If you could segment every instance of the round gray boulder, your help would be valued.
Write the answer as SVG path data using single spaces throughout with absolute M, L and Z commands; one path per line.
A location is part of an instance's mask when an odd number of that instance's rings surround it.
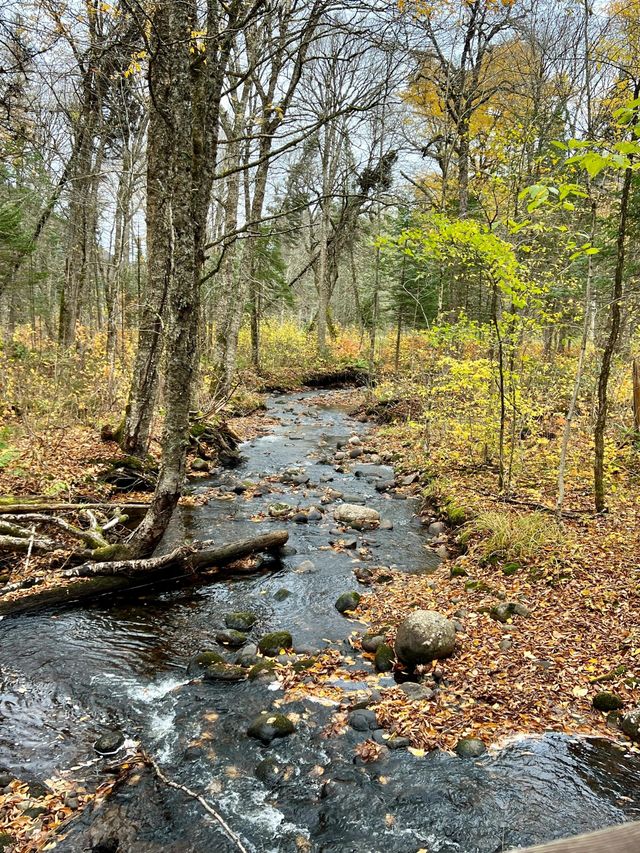
M 455 647 L 456 631 L 454 623 L 436 611 L 419 610 L 412 613 L 401 623 L 397 631 L 395 645 L 396 656 L 403 662 L 412 666 L 428 663 L 436 659 L 446 658 L 452 654 Z

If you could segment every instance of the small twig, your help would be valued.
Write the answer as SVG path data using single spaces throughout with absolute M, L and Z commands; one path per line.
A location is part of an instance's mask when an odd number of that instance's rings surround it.
M 153 757 L 143 750 L 143 756 L 153 769 L 160 780 L 170 787 L 180 791 L 199 802 L 202 807 L 217 821 L 227 836 L 236 846 L 241 853 L 249 853 L 239 836 L 235 833 L 220 814 L 216 810 L 203 796 L 166 776 Z
M 25 572 L 28 571 L 33 545 L 35 540 L 35 536 L 36 528 L 34 523 L 31 529 L 31 535 L 29 540 L 29 544 L 26 558 L 25 567 Z

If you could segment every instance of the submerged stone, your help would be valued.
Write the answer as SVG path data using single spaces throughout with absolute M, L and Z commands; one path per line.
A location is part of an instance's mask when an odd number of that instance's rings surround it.
M 237 631 L 248 632 L 257 621 L 257 616 L 253 613 L 249 611 L 237 611 L 235 612 L 227 613 L 224 618 L 224 620 L 226 627 Z

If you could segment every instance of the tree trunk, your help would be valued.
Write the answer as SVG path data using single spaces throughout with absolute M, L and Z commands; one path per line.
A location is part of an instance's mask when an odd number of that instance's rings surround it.
M 193 376 L 196 368 L 197 337 L 200 286 L 196 274 L 196 232 L 193 205 L 193 119 L 190 56 L 190 38 L 193 16 L 190 2 L 174 2 L 168 10 L 163 3 L 158 4 L 154 15 L 156 44 L 151 63 L 165 60 L 170 73 L 170 84 L 164 92 L 166 100 L 160 100 L 158 91 L 150 107 L 151 114 L 160 113 L 157 132 L 163 138 L 160 147 L 165 150 L 170 146 L 173 154 L 169 179 L 167 204 L 171 227 L 171 267 L 167 291 L 166 354 L 164 389 L 166 409 L 162 443 L 162 462 L 152 504 L 136 534 L 133 547 L 136 554 L 151 553 L 162 537 L 180 496 L 184 475 L 186 455 L 189 444 L 188 431 Z M 166 220 L 154 217 L 147 223 L 151 235 L 150 246 L 167 240 Z M 159 272 L 163 280 L 153 284 L 153 291 L 160 292 L 167 272 L 165 265 Z
M 604 512 L 606 505 L 604 474 L 605 439 L 609 401 L 608 389 L 613 356 L 616 349 L 621 325 L 623 289 L 623 282 L 625 263 L 627 224 L 633 172 L 632 164 L 625 171 L 620 206 L 616 255 L 616 262 L 611 307 L 611 320 L 608 337 L 604 348 L 598 383 L 598 401 L 594 434 L 595 457 L 594 462 L 594 487 L 596 512 Z M 640 84 L 636 84 L 634 98 L 637 98 L 640 91 Z

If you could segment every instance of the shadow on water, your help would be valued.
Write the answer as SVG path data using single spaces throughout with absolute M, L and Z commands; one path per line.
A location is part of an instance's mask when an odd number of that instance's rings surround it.
M 137 595 L 6 619 L 0 623 L 0 763 L 20 776 L 44 778 L 92 761 L 95 736 L 106 726 L 117 726 L 141 741 L 174 780 L 209 797 L 250 850 L 278 853 L 301 850 L 364 853 L 428 850 L 432 853 L 492 853 L 640 817 L 640 762 L 612 743 L 553 735 L 519 741 L 473 762 L 436 752 L 421 760 L 401 750 L 372 765 L 357 765 L 353 759 L 355 744 L 365 736 L 350 730 L 346 735 L 327 739 L 321 736 L 332 710 L 308 699 L 287 705 L 287 713 L 298 714 L 297 733 L 266 748 L 245 735 L 248 722 L 282 695 L 263 682 L 217 685 L 188 681 L 184 667 L 192 655 L 213 646 L 225 612 L 249 609 L 259 616 L 253 635 L 276 629 L 291 630 L 296 646 L 342 645 L 354 627 L 332 607 L 339 593 L 355 588 L 352 572 L 358 553 L 323 550 L 333 533 L 329 507 L 318 522 L 304 524 L 287 523 L 296 552 L 263 573 L 215 584 L 139 591 Z M 424 571 L 436 565 L 412 503 L 376 491 L 374 474 L 388 478 L 392 472 L 359 465 L 350 473 L 338 472 L 329 462 L 338 440 L 365 429 L 336 406 L 317 406 L 304 394 L 271 400 L 271 410 L 280 422 L 273 432 L 243 447 L 247 460 L 234 477 L 266 485 L 261 498 L 238 494 L 182 511 L 174 520 L 162 547 L 168 549 L 188 537 L 231 540 L 273 529 L 275 523 L 264 516 L 270 503 L 283 501 L 306 509 L 316 504 L 328 486 L 379 510 L 394 528 L 358 534 L 358 548 L 370 549 L 371 565 L 396 565 L 406 571 Z M 172 851 L 184 853 L 235 849 L 198 803 L 159 782 L 150 771 L 122 785 L 97 811 L 87 810 L 56 849 L 60 851 Z M 296 488 L 273 481 L 289 467 L 309 475 L 309 482 Z M 196 494 L 213 483 L 199 480 L 192 488 Z

